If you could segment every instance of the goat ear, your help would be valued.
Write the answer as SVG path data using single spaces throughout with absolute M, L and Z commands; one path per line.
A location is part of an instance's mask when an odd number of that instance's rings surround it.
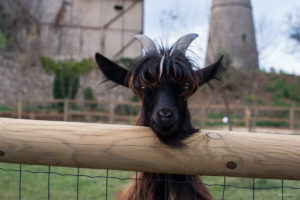
M 98 53 L 96 53 L 95 56 L 96 61 L 99 67 L 107 79 L 108 80 L 112 81 L 117 84 L 127 87 L 128 87 L 128 82 L 126 78 L 128 73 L 128 70 L 122 67 L 110 60 L 104 56 Z
M 199 86 L 203 85 L 203 84 L 207 83 L 211 80 L 215 79 L 217 80 L 221 80 L 221 76 L 220 78 L 222 71 L 226 70 L 222 64 L 223 54 L 218 60 L 217 62 L 209 66 L 199 70 L 196 72 L 199 78 Z

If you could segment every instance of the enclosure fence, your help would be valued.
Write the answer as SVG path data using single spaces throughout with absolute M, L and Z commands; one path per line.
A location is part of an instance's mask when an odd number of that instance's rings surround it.
M 87 185 L 92 186 L 93 182 L 87 183 L 85 179 L 102 180 L 103 195 L 91 199 L 113 199 L 117 191 L 112 192 L 108 186 L 114 186 L 116 180 L 123 181 L 143 181 L 138 179 L 135 172 L 116 176 L 114 170 L 141 171 L 160 173 L 195 174 L 214 176 L 229 176 L 222 178 L 218 177 L 208 178 L 204 177 L 204 183 L 190 183 L 193 184 L 205 184 L 212 192 L 216 199 L 299 199 L 300 191 L 300 186 L 299 182 L 288 180 L 300 180 L 300 136 L 294 135 L 286 135 L 220 131 L 207 131 L 203 130 L 189 138 L 185 141 L 186 147 L 180 149 L 176 148 L 171 148 L 159 142 L 150 129 L 136 126 L 83 123 L 10 119 L 0 118 L 0 162 L 9 163 L 19 163 L 18 168 L 7 165 L 1 166 L 0 171 L 1 181 L 10 173 L 18 173 L 18 199 L 24 198 L 24 177 L 28 174 L 45 175 L 47 199 L 51 198 L 53 189 L 50 181 L 59 177 L 73 177 L 75 199 L 89 199 L 84 196 L 85 190 L 80 188 Z M 100 176 L 78 168 L 90 168 L 103 169 Z M 57 170 L 55 166 L 63 166 L 74 167 L 72 173 Z M 46 165 L 41 169 L 27 169 L 27 164 Z M 247 181 L 236 182 L 230 177 L 248 177 Z M 264 186 L 267 180 L 260 178 L 277 179 L 279 181 L 273 181 Z M 249 191 L 242 195 L 232 190 L 238 190 Z M 277 198 L 269 197 L 275 189 Z
M 238 189 L 243 191 L 247 190 L 248 193 L 252 193 L 246 197 L 242 198 L 239 197 L 239 199 L 264 199 L 259 196 L 261 191 L 265 191 L 269 192 L 273 190 L 277 191 L 279 199 L 299 199 L 300 186 L 285 185 L 285 182 L 289 181 L 280 180 L 280 184 L 278 184 L 271 186 L 262 186 L 256 185 L 259 180 L 253 178 L 248 181 L 252 183 L 247 186 L 230 184 L 227 183 L 228 177 L 223 176 L 223 183 L 213 184 L 202 182 L 180 182 L 183 184 L 189 183 L 196 184 L 203 184 L 210 189 L 213 187 L 218 187 L 218 194 L 213 193 L 216 198 L 217 194 L 219 197 L 214 199 L 223 199 L 221 200 L 230 199 L 235 199 L 231 195 L 236 195 L 234 192 L 230 191 L 226 199 L 226 190 Z M 22 199 L 22 177 L 24 173 L 31 174 L 43 174 L 47 176 L 47 191 L 45 191 L 44 199 L 51 200 L 51 186 L 50 181 L 52 176 L 73 177 L 77 179 L 73 181 L 77 184 L 75 186 L 73 199 L 81 199 L 79 193 L 81 192 L 85 193 L 85 191 L 80 191 L 80 178 L 97 179 L 102 179 L 103 182 L 105 182 L 105 194 L 95 199 L 105 199 L 105 200 L 113 198 L 115 194 L 110 194 L 108 189 L 110 180 L 114 180 L 125 181 L 129 180 L 132 181 L 144 181 L 141 179 L 131 177 L 127 177 L 123 178 L 113 176 L 109 176 L 109 170 L 106 170 L 106 175 L 100 176 L 93 176 L 84 174 L 80 174 L 80 170 L 81 169 L 77 168 L 77 173 L 72 174 L 68 173 L 60 173 L 51 171 L 51 166 L 48 166 L 48 171 L 42 171 L 22 170 L 22 164 L 20 164 L 18 169 L 6 169 L 1 167 L 0 171 L 8 173 L 12 173 L 14 172 L 19 174 L 18 183 L 18 191 L 16 196 L 18 199 Z M 298 191 L 294 195 L 292 190 Z M 5 175 L 4 173 L 1 173 L 1 177 Z M 154 180 L 157 181 L 162 181 L 160 180 Z M 289 192 L 286 191 L 289 190 Z M 83 199 L 87 198 L 82 198 Z
M 103 122 L 110 123 L 122 122 L 125 123 L 133 123 L 135 119 L 141 104 L 140 102 L 120 101 L 107 101 L 85 100 L 71 100 L 67 99 L 55 100 L 25 100 L 21 99 L 15 100 L 11 100 L 9 104 L 3 111 L 0 106 L 0 117 L 10 117 L 22 119 L 60 120 L 67 121 Z M 293 106 L 285 106 L 281 107 L 260 105 L 251 107 L 243 105 L 230 105 L 229 108 L 231 113 L 230 120 L 234 126 L 238 126 L 250 128 L 251 125 L 264 127 L 278 127 L 287 128 L 291 130 L 300 129 L 300 107 Z M 193 117 L 194 125 L 201 128 L 224 125 L 222 119 L 225 115 L 225 105 L 204 105 L 192 104 L 189 106 Z

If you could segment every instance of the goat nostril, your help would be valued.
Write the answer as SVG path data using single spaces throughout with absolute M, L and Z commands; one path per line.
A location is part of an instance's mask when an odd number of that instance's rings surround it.
M 159 110 L 158 110 L 157 114 L 160 119 L 170 119 L 172 117 L 173 113 L 174 112 L 170 109 L 164 108 Z

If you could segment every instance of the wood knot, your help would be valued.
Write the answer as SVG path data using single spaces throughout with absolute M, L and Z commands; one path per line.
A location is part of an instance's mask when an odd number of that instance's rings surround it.
M 226 163 L 226 167 L 230 169 L 235 169 L 237 167 L 237 163 L 233 161 L 230 161 Z
M 221 139 L 221 135 L 217 133 L 211 132 L 210 132 L 206 134 L 206 136 L 212 139 Z
M 5 152 L 0 150 L 0 157 L 5 155 Z

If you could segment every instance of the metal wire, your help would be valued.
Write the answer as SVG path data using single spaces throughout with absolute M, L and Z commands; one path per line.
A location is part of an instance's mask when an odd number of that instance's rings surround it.
M 109 178 L 108 168 L 106 171 L 106 200 L 108 200 L 108 176 Z
M 90 178 L 105 178 L 119 180 L 123 181 L 124 180 L 136 180 L 136 178 L 129 177 L 123 178 L 112 176 L 94 176 L 82 174 L 76 175 L 78 174 L 61 173 L 57 172 L 53 172 L 51 171 L 50 173 L 55 175 L 64 176 L 73 176 L 77 177 L 77 176 L 81 177 Z M 255 187 L 239 186 L 230 184 L 226 184 L 226 187 L 229 187 L 237 189 L 247 189 L 264 190 L 281 189 L 282 187 L 282 185 L 278 186 L 266 187 Z M 170 181 L 177 183 L 199 184 L 202 184 L 206 186 L 218 186 L 222 187 L 225 185 L 223 184 L 211 184 L 200 182 L 185 181 L 169 180 Z M 22 173 L 41 174 L 47 174 L 50 172 L 46 171 L 36 171 L 26 170 L 22 170 L 21 169 Z M 0 170 L 2 171 L 13 172 L 20 172 L 20 170 L 18 169 L 9 169 L 1 168 L 0 166 Z M 300 190 L 300 187 L 288 186 L 284 186 L 285 189 L 289 189 Z M 156 179 L 152 181 L 165 181 L 162 179 Z M 137 180 L 141 181 L 144 179 L 138 178 L 137 179 Z
M 77 168 L 77 187 L 76 188 L 77 200 L 79 200 L 79 180 L 80 174 L 79 170 L 81 169 Z
M 252 191 L 253 189 L 253 200 L 255 200 L 255 178 L 253 178 Z
M 281 181 L 281 187 L 282 185 L 281 189 L 282 195 L 282 200 L 284 200 L 284 180 Z
M 21 200 L 21 196 L 22 184 L 22 164 L 20 164 L 19 167 L 19 200 Z
M 49 166 L 48 169 L 48 200 L 50 200 L 50 178 L 51 170 L 51 166 Z
M 225 196 L 226 180 L 226 177 L 224 175 L 224 182 L 223 187 L 222 200 L 224 200 Z
M 138 200 L 137 197 L 137 193 L 138 187 L 137 189 L 138 186 L 138 182 L 137 184 L 138 178 L 138 173 L 136 170 L 135 174 L 136 172 L 136 176 L 135 183 L 136 181 L 135 190 L 136 190 L 135 193 L 135 199 Z
M 77 177 L 77 200 L 79 200 L 79 190 L 80 186 L 79 183 L 80 177 L 91 178 L 91 179 L 100 178 L 106 178 L 106 200 L 108 199 L 108 183 L 109 179 L 121 180 L 133 180 L 137 183 L 138 181 L 142 181 L 144 179 L 138 178 L 138 174 L 136 171 L 135 177 L 128 177 L 122 178 L 113 176 L 109 176 L 109 170 L 106 170 L 106 176 L 93 176 L 84 174 L 80 174 L 80 169 L 78 168 L 76 173 L 72 174 L 66 173 L 62 173 L 51 171 L 51 166 L 49 166 L 47 171 L 40 171 L 22 170 L 22 164 L 20 164 L 18 169 L 8 169 L 0 167 L 0 171 L 9 172 L 19 172 L 19 200 L 23 199 L 22 198 L 22 176 L 24 173 L 37 174 L 48 174 L 48 200 L 50 200 L 50 179 L 51 175 L 68 176 L 72 176 Z M 281 185 L 275 186 L 263 187 L 255 185 L 255 178 L 252 179 L 252 186 L 243 186 L 228 184 L 226 182 L 226 178 L 225 176 L 223 184 L 211 184 L 200 182 L 183 181 L 171 180 L 156 179 L 152 181 L 160 181 L 164 182 L 164 195 L 165 199 L 168 199 L 168 191 L 167 193 L 168 188 L 167 184 L 170 182 L 175 182 L 183 184 L 202 184 L 209 187 L 216 186 L 223 187 L 222 196 L 222 200 L 225 200 L 225 192 L 226 188 L 245 189 L 252 189 L 253 200 L 255 200 L 255 190 L 266 190 L 281 189 L 281 194 L 282 198 L 280 199 L 284 200 L 284 189 L 289 189 L 300 190 L 300 187 L 296 187 L 292 186 L 284 185 L 284 180 L 281 180 Z M 136 192 L 138 189 L 136 186 Z M 196 193 L 195 198 L 196 200 Z

